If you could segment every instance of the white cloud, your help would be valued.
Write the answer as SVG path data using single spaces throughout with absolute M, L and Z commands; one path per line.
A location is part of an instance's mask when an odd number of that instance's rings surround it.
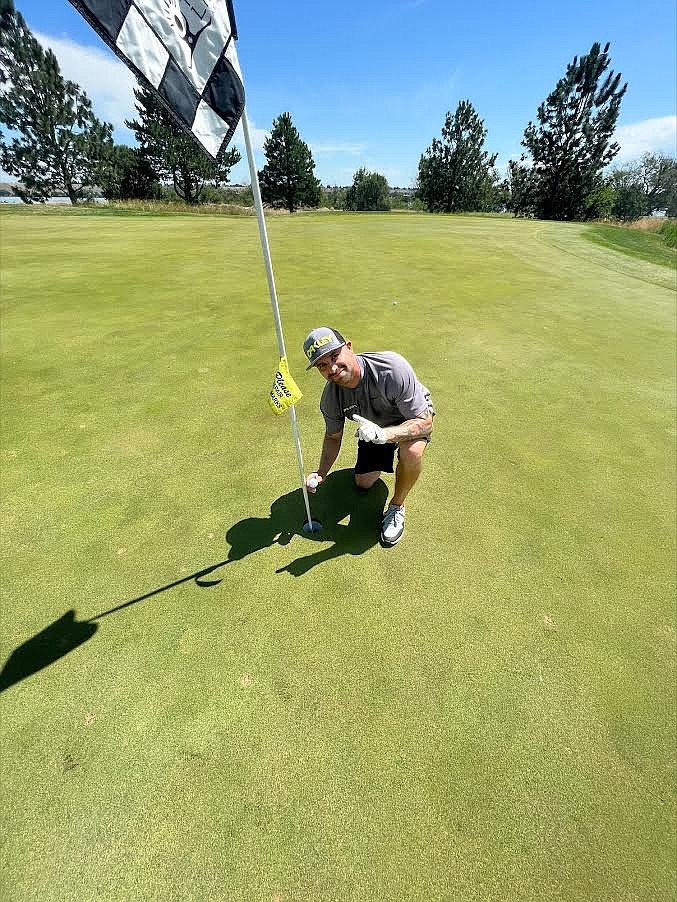
M 135 116 L 133 89 L 136 85 L 136 80 L 130 70 L 110 52 L 102 48 L 81 45 L 66 37 L 53 37 L 35 32 L 35 36 L 44 47 L 51 48 L 57 58 L 64 77 L 77 83 L 87 94 L 92 102 L 95 114 L 104 121 L 111 122 L 116 130 L 125 129 L 124 120 Z
M 375 171 L 377 171 L 384 175 L 391 187 L 408 187 L 407 185 L 403 185 L 402 182 L 406 180 L 401 169 L 393 167 L 388 167 L 377 169 L 375 166 Z
M 498 173 L 500 178 L 504 179 L 508 177 L 509 171 L 509 164 L 513 158 L 506 159 L 498 157 L 494 165 Z
M 313 154 L 321 155 L 322 154 L 347 154 L 357 156 L 365 152 L 368 145 L 356 143 L 318 143 L 310 143 L 310 148 Z
M 253 122 L 249 119 L 249 130 L 254 151 L 263 151 L 264 142 L 270 135 L 269 131 L 261 128 L 257 128 Z M 233 144 L 237 145 L 244 153 L 245 150 L 245 144 L 243 131 L 241 121 L 237 127 L 233 139 Z
M 622 147 L 615 160 L 629 160 L 639 158 L 645 153 L 664 152 L 674 156 L 677 149 L 677 116 L 665 116 L 650 119 L 617 128 L 612 138 Z

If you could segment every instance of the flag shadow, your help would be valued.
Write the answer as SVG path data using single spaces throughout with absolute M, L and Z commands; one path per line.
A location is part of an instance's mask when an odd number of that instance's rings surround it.
M 333 543 L 312 554 L 297 558 L 275 572 L 280 573 L 287 572 L 296 577 L 302 576 L 315 566 L 345 554 L 360 555 L 378 543 L 382 516 L 388 492 L 385 483 L 380 480 L 365 494 L 356 488 L 352 468 L 332 472 L 315 494 L 311 496 L 311 510 L 313 518 L 322 522 L 322 530 L 317 533 L 305 533 L 302 529 L 307 517 L 301 488 L 286 494 L 274 501 L 268 518 L 248 518 L 232 526 L 225 536 L 230 546 L 229 561 L 238 560 L 274 544 L 288 545 L 295 535 L 317 543 Z
M 8 688 L 54 663 L 88 641 L 97 631 L 99 626 L 95 621 L 152 597 L 162 592 L 192 580 L 202 588 L 218 585 L 222 579 L 212 580 L 206 578 L 213 572 L 229 562 L 222 561 L 114 607 L 86 620 L 78 620 L 75 610 L 71 609 L 14 650 L 5 663 L 0 674 L 0 694 Z
M 298 558 L 275 572 L 301 576 L 317 565 L 345 554 L 357 555 L 363 553 L 378 542 L 381 517 L 387 494 L 386 486 L 381 480 L 366 494 L 361 494 L 354 485 L 352 469 L 333 472 L 312 498 L 312 515 L 323 523 L 323 530 L 316 534 L 302 532 L 307 517 L 301 489 L 285 494 L 272 503 L 269 518 L 246 518 L 229 529 L 225 536 L 231 547 L 226 559 L 113 607 L 85 620 L 78 620 L 75 609 L 69 610 L 13 651 L 0 671 L 0 693 L 56 662 L 91 639 L 99 628 L 98 620 L 132 606 L 191 580 L 202 589 L 218 585 L 223 580 L 209 577 L 218 569 L 274 544 L 288 545 L 295 535 L 319 543 L 333 543 L 313 554 Z M 340 522 L 348 517 L 347 525 Z

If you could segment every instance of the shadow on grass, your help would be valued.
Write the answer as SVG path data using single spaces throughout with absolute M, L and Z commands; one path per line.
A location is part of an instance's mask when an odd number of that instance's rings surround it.
M 250 518 L 240 521 L 228 530 L 226 539 L 230 545 L 229 561 L 238 560 L 274 544 L 288 545 L 296 534 L 308 541 L 330 545 L 312 554 L 297 558 L 275 572 L 287 572 L 296 577 L 301 576 L 317 565 L 345 554 L 356 555 L 362 554 L 378 543 L 381 523 L 387 492 L 386 484 L 380 479 L 367 494 L 359 492 L 355 486 L 352 468 L 331 473 L 310 501 L 313 519 L 321 521 L 323 528 L 319 533 L 307 534 L 302 531 L 306 516 L 302 492 L 300 488 L 277 499 L 272 505 L 269 518 Z
M 301 488 L 278 498 L 271 506 L 270 516 L 266 518 L 247 518 L 232 526 L 225 535 L 231 547 L 227 559 L 118 605 L 83 621 L 77 620 L 76 611 L 71 609 L 13 651 L 0 673 L 0 693 L 19 682 L 54 663 L 89 640 L 99 629 L 98 620 L 190 581 L 202 588 L 217 586 L 223 579 L 208 579 L 216 570 L 275 544 L 288 545 L 296 534 L 305 540 L 332 544 L 310 555 L 298 558 L 275 572 L 301 576 L 317 565 L 344 554 L 359 555 L 378 542 L 380 521 L 387 494 L 386 486 L 381 480 L 364 496 L 354 486 L 352 470 L 341 470 L 331 474 L 311 500 L 312 516 L 322 522 L 323 528 L 319 534 L 305 534 L 302 528 L 306 518 Z
M 95 621 L 128 607 L 181 584 L 193 580 L 201 587 L 207 587 L 219 584 L 221 580 L 207 581 L 203 578 L 229 561 L 223 561 L 105 611 L 87 620 L 78 621 L 74 609 L 70 610 L 13 651 L 0 673 L 0 693 L 17 683 L 52 664 L 89 640 L 98 631 L 98 625 Z

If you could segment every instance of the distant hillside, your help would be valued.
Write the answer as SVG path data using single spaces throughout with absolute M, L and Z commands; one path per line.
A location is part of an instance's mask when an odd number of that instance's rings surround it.
M 14 183 L 0 182 L 0 197 L 4 197 L 15 196 L 14 186 L 21 183 Z M 102 196 L 102 192 L 100 188 L 94 186 L 93 191 L 94 196 L 98 197 Z M 61 193 L 54 193 L 51 197 L 60 197 L 64 195 Z

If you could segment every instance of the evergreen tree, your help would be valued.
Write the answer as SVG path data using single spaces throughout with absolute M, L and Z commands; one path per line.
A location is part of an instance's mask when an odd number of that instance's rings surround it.
M 347 190 L 345 200 L 345 209 L 357 211 L 389 211 L 391 207 L 388 182 L 384 176 L 376 172 L 368 172 L 365 168 L 361 168 L 355 174 L 352 186 Z
M 0 9 L 0 82 L 3 86 L 0 96 L 0 122 L 18 134 L 9 141 L 0 137 L 0 161 L 3 168 L 21 180 L 15 191 L 25 202 L 43 202 L 55 194 L 66 194 L 74 205 L 89 196 L 112 149 L 112 125 L 101 122 L 94 116 L 89 98 L 76 84 L 63 78 L 56 58 L 51 50 L 44 50 L 32 34 L 21 14 L 15 9 L 11 0 L 3 0 Z
M 314 207 L 319 206 L 322 195 L 320 183 L 314 176 L 315 165 L 309 147 L 302 141 L 289 113 L 284 113 L 274 120 L 271 133 L 264 143 L 264 152 L 267 162 L 259 174 L 262 198 L 264 202 L 276 207 L 284 207 L 292 213 L 301 206 Z
M 141 150 L 123 145 L 116 145 L 100 179 L 100 185 L 107 200 L 120 200 L 137 199 L 142 200 L 158 198 L 161 193 L 161 187 L 156 173 Z
M 533 215 L 535 207 L 535 186 L 530 167 L 526 165 L 511 160 L 508 165 L 508 182 L 510 197 L 510 208 L 516 217 Z
M 221 186 L 227 183 L 231 168 L 240 161 L 241 156 L 237 148 L 224 152 L 217 161 L 212 160 L 198 144 L 195 139 L 179 126 L 173 117 L 153 93 L 143 88 L 134 90 L 138 118 L 124 123 L 134 132 L 144 159 L 161 180 L 171 180 L 177 195 L 187 204 L 195 205 L 200 202 L 205 185 Z
M 608 71 L 610 64 L 609 43 L 602 50 L 600 43 L 594 43 L 587 54 L 569 64 L 565 74 L 538 110 L 538 125 L 529 122 L 522 143 L 529 153 L 518 163 L 512 163 L 513 175 L 524 189 L 521 196 L 529 201 L 520 211 L 545 219 L 566 220 L 586 218 L 587 197 L 600 188 L 600 174 L 620 150 L 618 144 L 610 142 L 620 110 L 621 101 L 627 89 L 627 84 L 620 87 L 621 75 Z
M 0 48 L 4 38 L 4 33 L 14 27 L 16 12 L 13 0 L 0 0 Z M 8 79 L 8 74 L 5 67 L 4 58 L 4 54 L 0 53 L 0 85 L 4 84 Z
M 432 144 L 420 158 L 418 176 L 418 194 L 431 212 L 451 212 L 484 210 L 488 198 L 487 183 L 492 179 L 492 172 L 497 155 L 490 155 L 483 149 L 487 133 L 483 123 L 469 100 L 459 103 L 454 115 L 448 111 L 442 131 L 442 139 L 434 138 Z

